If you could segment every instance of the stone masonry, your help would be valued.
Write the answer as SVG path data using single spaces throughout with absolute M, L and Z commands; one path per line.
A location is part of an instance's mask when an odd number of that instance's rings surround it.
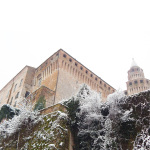
M 15 106 L 20 103 L 20 100 L 25 97 L 27 97 L 35 92 L 38 96 L 39 95 L 38 91 L 40 92 L 42 91 L 39 89 L 42 88 L 42 90 L 46 90 L 46 92 L 42 92 L 43 93 L 48 93 L 48 90 L 53 92 L 53 94 L 50 92 L 49 97 L 46 95 L 47 98 L 46 103 L 46 107 L 48 107 L 58 103 L 59 102 L 64 99 L 69 99 L 72 95 L 76 94 L 83 83 L 84 83 L 91 87 L 91 89 L 101 94 L 102 99 L 105 100 L 109 94 L 114 93 L 115 89 L 95 74 L 75 59 L 67 53 L 64 50 L 60 49 L 40 65 L 39 67 L 35 68 L 27 66 L 22 69 L 5 87 L 1 89 L 0 94 L 0 107 L 4 104 L 9 104 Z M 47 88 L 43 88 L 41 87 L 45 87 Z

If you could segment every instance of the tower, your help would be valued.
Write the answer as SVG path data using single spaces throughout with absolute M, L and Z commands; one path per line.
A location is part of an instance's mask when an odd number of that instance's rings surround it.
M 132 59 L 132 61 L 130 69 L 128 72 L 128 81 L 126 82 L 127 88 L 127 95 L 132 95 L 146 90 L 150 88 L 150 80 L 145 78 L 144 74 L 143 69 L 138 66 L 134 59 Z

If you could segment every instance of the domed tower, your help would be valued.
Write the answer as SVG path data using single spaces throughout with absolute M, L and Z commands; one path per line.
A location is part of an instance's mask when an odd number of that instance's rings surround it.
M 143 70 L 138 66 L 134 60 L 133 58 L 132 63 L 130 69 L 128 72 L 128 81 L 126 82 L 127 86 L 127 95 L 132 95 L 146 90 L 150 88 L 150 80 L 149 80 L 145 78 Z

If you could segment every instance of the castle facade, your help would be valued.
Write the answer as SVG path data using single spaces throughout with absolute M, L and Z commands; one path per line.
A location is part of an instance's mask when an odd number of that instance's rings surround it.
M 133 58 L 131 66 L 128 72 L 128 81 L 126 82 L 127 90 L 127 95 L 132 95 L 146 90 L 150 89 L 150 80 L 145 78 L 144 73 L 142 68 L 140 68 L 134 60 Z
M 64 99 L 68 99 L 73 95 L 77 93 L 82 83 L 83 84 L 84 83 L 90 86 L 92 90 L 94 90 L 99 93 L 100 93 L 103 100 L 105 100 L 107 96 L 115 91 L 115 89 L 95 74 L 75 59 L 67 53 L 61 49 L 60 49 L 41 64 L 39 67 L 35 68 L 28 66 L 24 67 L 11 81 L 6 84 L 4 88 L 1 89 L 0 94 L 0 107 L 4 104 L 9 104 L 15 106 L 19 103 L 22 98 L 26 97 L 30 97 L 33 101 L 37 99 L 40 95 L 44 95 L 46 100 L 46 107 L 52 106 L 53 105 L 59 102 Z

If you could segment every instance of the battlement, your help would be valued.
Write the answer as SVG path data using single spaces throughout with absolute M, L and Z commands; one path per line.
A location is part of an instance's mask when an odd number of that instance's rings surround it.
M 54 100 L 53 104 L 57 104 L 60 100 L 69 98 L 73 95 L 77 93 L 82 83 L 89 85 L 91 89 L 97 91 L 95 92 L 101 93 L 102 98 L 105 100 L 107 96 L 115 91 L 115 89 L 102 79 L 91 71 L 70 55 L 66 52 L 64 50 L 60 49 L 51 56 L 46 60 L 38 67 L 37 68 L 27 67 L 26 73 L 22 75 L 21 71 L 15 76 L 15 80 L 12 79 L 13 83 L 11 81 L 7 84 L 8 86 L 0 91 L 0 95 L 1 101 L 1 103 L 3 98 L 3 103 L 7 103 L 15 105 L 19 102 L 17 102 L 19 98 L 26 97 L 31 93 L 33 93 L 42 86 L 44 86 L 48 88 L 53 91 L 54 91 Z M 5 97 L 7 92 L 9 92 L 9 96 L 6 101 Z M 14 88 L 16 89 L 17 93 L 13 93 Z M 22 86 L 19 86 L 19 85 L 21 81 Z

